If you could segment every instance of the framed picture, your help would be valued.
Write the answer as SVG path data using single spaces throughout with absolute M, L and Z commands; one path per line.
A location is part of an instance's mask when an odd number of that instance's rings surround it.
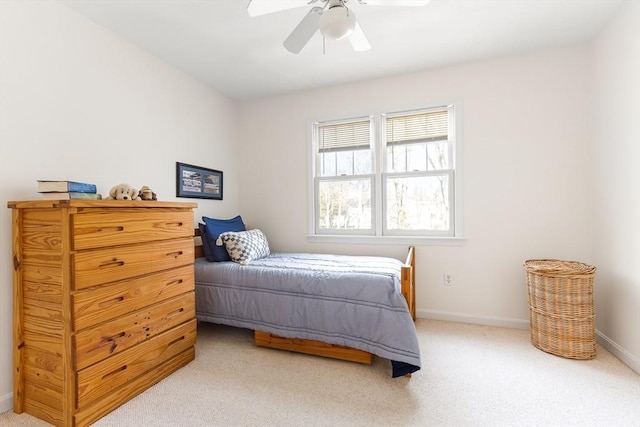
M 176 162 L 176 197 L 212 199 L 223 200 L 223 172 L 202 167 Z

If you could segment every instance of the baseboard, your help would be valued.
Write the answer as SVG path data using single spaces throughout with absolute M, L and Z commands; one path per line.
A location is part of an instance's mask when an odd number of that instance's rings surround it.
M 524 320 L 522 319 L 504 318 L 483 316 L 471 316 L 466 314 L 428 310 L 416 310 L 416 317 L 421 318 L 471 324 L 529 330 L 530 326 L 529 319 Z M 640 374 L 640 359 L 632 354 L 601 332 L 596 329 L 596 339 L 599 344 L 634 371 Z
M 640 374 L 640 359 L 629 352 L 619 345 L 614 341 L 610 338 L 601 332 L 596 329 L 596 339 L 597 343 L 603 347 L 628 366 L 637 373 Z
M 416 315 L 419 318 L 448 321 L 460 323 L 466 323 L 479 325 L 501 327 L 516 329 L 529 329 L 529 320 L 483 316 L 471 316 L 467 314 L 437 311 L 431 310 L 417 310 Z
M 0 397 L 0 413 L 11 411 L 13 406 L 13 393 L 8 393 L 1 396 Z

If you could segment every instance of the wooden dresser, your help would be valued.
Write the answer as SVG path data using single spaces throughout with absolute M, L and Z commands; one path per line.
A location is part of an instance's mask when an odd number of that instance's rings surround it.
M 16 413 L 25 412 L 57 426 L 82 426 L 90 424 L 194 359 L 196 336 L 194 281 L 193 209 L 197 204 L 153 201 L 41 201 L 8 202 L 12 209 L 13 233 L 13 272 L 14 366 L 13 409 Z

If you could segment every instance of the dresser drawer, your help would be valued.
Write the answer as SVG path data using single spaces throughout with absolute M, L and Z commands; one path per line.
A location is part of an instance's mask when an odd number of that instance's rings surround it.
M 77 377 L 77 408 L 81 408 L 102 397 L 113 392 L 130 381 L 177 355 L 188 350 L 195 345 L 196 337 L 196 319 L 179 326 L 95 364 L 78 372 Z
M 195 357 L 195 347 L 191 347 L 141 375 L 118 388 L 116 392 L 105 395 L 104 397 L 75 411 L 73 426 L 74 425 L 78 427 L 91 425 L 97 420 L 144 391 L 179 369 L 191 362 Z
M 73 280 L 74 289 L 77 290 L 169 269 L 193 263 L 194 257 L 194 251 L 193 238 L 164 241 L 119 247 L 111 247 L 106 249 L 81 251 L 73 255 Z
M 150 210 L 143 213 L 134 210 L 128 211 L 124 209 L 113 211 L 103 209 L 94 211 L 86 210 L 81 213 L 73 215 L 72 219 L 73 239 L 73 246 L 75 250 L 95 248 L 170 239 L 193 236 L 193 211 L 162 211 Z
M 176 296 L 194 290 L 193 265 L 189 264 L 178 268 L 106 285 L 96 288 L 87 289 L 72 295 L 72 310 L 74 322 L 74 331 L 79 331 L 98 324 Z
M 195 302 L 194 291 L 118 318 L 90 329 L 85 330 L 75 335 L 76 369 L 80 370 L 112 355 L 117 354 L 143 341 L 181 324 L 193 319 L 195 312 Z

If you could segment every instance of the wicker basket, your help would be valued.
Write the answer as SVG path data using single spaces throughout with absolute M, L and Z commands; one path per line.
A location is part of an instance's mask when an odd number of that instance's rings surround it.
M 539 259 L 525 261 L 524 265 L 527 276 L 528 290 L 528 297 L 530 312 L 531 341 L 534 346 L 548 353 L 572 359 L 593 359 L 596 354 L 593 295 L 593 280 L 596 270 L 593 266 L 573 261 Z

